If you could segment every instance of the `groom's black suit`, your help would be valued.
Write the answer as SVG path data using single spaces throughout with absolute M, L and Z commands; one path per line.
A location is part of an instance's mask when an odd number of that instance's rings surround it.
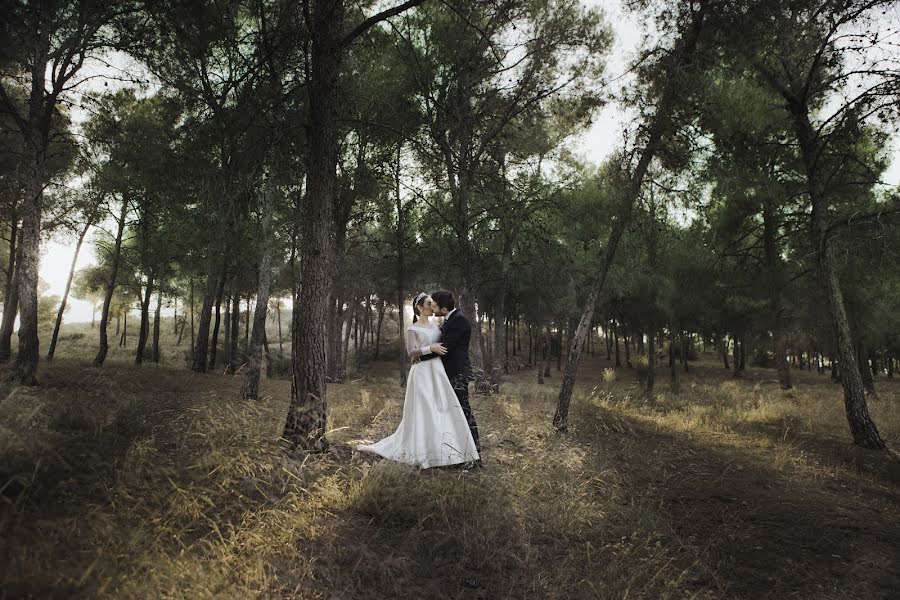
M 456 309 L 448 317 L 441 328 L 442 335 L 440 341 L 447 349 L 447 353 L 440 357 L 446 372 L 462 408 L 478 451 L 481 452 L 477 425 L 469 403 L 468 383 L 474 379 L 468 350 L 471 337 L 471 324 L 464 314 L 460 309 Z M 422 361 L 439 357 L 435 354 L 430 354 L 422 357 Z

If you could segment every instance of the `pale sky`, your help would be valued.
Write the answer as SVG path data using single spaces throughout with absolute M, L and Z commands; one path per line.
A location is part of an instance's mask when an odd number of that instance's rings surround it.
M 590 164 L 599 164 L 616 149 L 621 146 L 625 115 L 620 107 L 612 101 L 598 112 L 590 128 L 577 138 L 570 141 L 569 146 Z M 614 97 L 617 87 L 626 82 L 628 78 L 618 78 L 625 70 L 629 61 L 637 47 L 641 36 L 640 24 L 633 15 L 622 10 L 618 1 L 586 0 L 587 4 L 604 6 L 608 22 L 612 25 L 615 35 L 614 47 L 607 64 L 607 79 L 616 81 L 609 89 L 610 95 Z M 53 239 L 43 244 L 40 277 L 50 285 L 48 294 L 62 295 L 74 252 L 74 239 Z M 94 65 L 90 74 L 99 76 L 90 80 L 84 85 L 84 89 L 112 91 L 122 85 L 115 77 L 120 69 L 130 69 L 134 64 L 120 59 L 115 65 Z M 92 311 L 89 303 L 69 297 L 65 321 L 70 323 L 90 321 Z M 885 177 L 886 182 L 893 185 L 900 185 L 900 147 L 895 139 L 893 151 L 894 159 Z M 82 248 L 76 267 L 80 269 L 92 264 L 95 258 L 90 236 Z M 77 122 L 87 117 L 83 112 L 76 111 L 73 115 Z

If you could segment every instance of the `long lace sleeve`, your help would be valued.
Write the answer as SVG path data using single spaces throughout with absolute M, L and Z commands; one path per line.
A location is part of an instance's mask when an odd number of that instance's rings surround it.
M 412 359 L 421 357 L 430 353 L 430 344 L 422 347 L 418 347 L 418 343 L 415 332 L 412 328 L 408 328 L 407 331 L 406 342 L 406 346 L 408 357 Z

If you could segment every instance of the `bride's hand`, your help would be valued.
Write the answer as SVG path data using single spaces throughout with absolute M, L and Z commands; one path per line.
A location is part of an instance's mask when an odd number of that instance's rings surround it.
M 443 344 L 437 343 L 439 344 L 433 344 L 430 346 L 431 352 L 439 355 L 443 356 L 447 354 L 447 348 Z

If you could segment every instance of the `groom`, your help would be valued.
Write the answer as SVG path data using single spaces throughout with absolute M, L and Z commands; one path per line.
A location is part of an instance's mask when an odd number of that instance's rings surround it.
M 441 289 L 431 294 L 432 300 L 436 306 L 434 315 L 446 317 L 441 330 L 442 334 L 440 342 L 446 349 L 446 353 L 440 357 L 463 411 L 479 454 L 481 450 L 477 425 L 469 403 L 468 383 L 474 379 L 468 351 L 471 335 L 471 324 L 462 311 L 456 308 L 453 293 Z M 422 361 L 437 358 L 438 354 L 431 354 L 421 357 Z M 475 464 L 481 466 L 480 458 Z

